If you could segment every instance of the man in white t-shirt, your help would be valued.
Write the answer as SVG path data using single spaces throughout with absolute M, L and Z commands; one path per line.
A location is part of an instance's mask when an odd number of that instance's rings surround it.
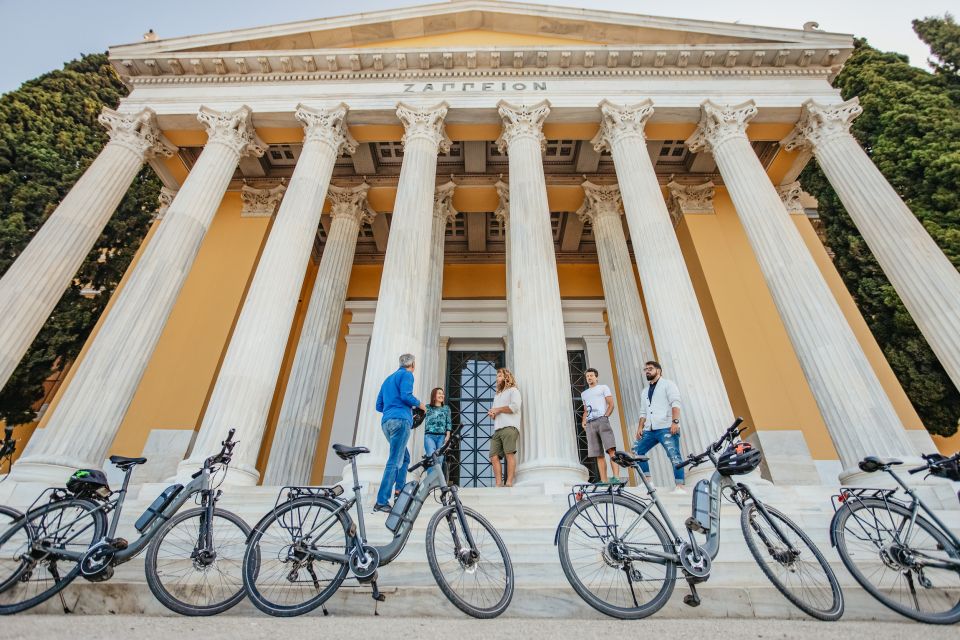
M 580 395 L 583 403 L 582 426 L 585 431 L 588 445 L 588 456 L 596 458 L 599 476 L 601 483 L 608 483 L 608 476 L 604 451 L 611 457 L 612 477 L 609 482 L 613 484 L 621 483 L 618 465 L 612 460 L 616 449 L 616 440 L 608 419 L 614 409 L 613 394 L 607 385 L 598 384 L 598 370 L 589 367 L 584 375 L 589 386 Z

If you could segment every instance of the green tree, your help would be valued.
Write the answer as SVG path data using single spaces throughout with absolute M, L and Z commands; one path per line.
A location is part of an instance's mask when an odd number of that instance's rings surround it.
M 96 119 L 103 106 L 114 108 L 127 91 L 103 54 L 94 54 L 66 64 L 62 70 L 45 74 L 0 97 L 0 274 L 5 272 L 106 143 L 107 135 Z M 0 417 L 12 424 L 27 422 L 34 418 L 33 405 L 43 397 L 43 382 L 55 369 L 73 361 L 109 299 L 149 227 L 160 185 L 150 169 L 146 167 L 136 179 L 82 266 L 72 286 L 66 292 L 5 387 L 0 392 Z M 87 286 L 102 292 L 92 297 L 80 293 Z
M 955 21 L 952 15 L 948 13 L 943 18 L 931 17 L 912 21 L 913 29 L 922 40 L 930 46 L 932 57 L 929 61 L 935 72 L 944 76 L 951 82 L 960 81 L 960 26 Z
M 910 66 L 906 56 L 875 50 L 864 40 L 857 40 L 854 53 L 834 81 L 844 100 L 858 96 L 864 113 L 853 122 L 852 131 L 876 165 L 955 266 L 960 267 L 960 124 L 960 106 L 954 86 L 955 72 L 932 73 Z M 836 255 L 835 264 L 887 358 L 929 431 L 948 436 L 956 432 L 960 411 L 960 394 L 937 360 L 819 168 L 812 162 L 800 178 L 805 188 L 817 198 L 829 245 Z M 913 23 L 947 69 L 956 48 L 941 40 L 956 26 L 949 18 L 931 18 Z

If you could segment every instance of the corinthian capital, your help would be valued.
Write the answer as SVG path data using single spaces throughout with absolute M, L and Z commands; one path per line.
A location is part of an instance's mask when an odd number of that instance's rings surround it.
M 434 216 L 447 220 L 451 220 L 456 216 L 458 212 L 453 206 L 452 200 L 456 186 L 455 182 L 449 181 L 446 183 L 436 187 L 434 195 Z
M 848 101 L 835 105 L 821 105 L 809 99 L 803 103 L 801 116 L 795 128 L 787 137 L 779 142 L 788 151 L 808 147 L 815 149 L 824 142 L 835 138 L 849 135 L 849 129 L 853 120 L 861 114 L 863 110 L 858 101 L 856 97 Z
M 108 108 L 103 108 L 98 118 L 98 122 L 106 128 L 112 143 L 125 147 L 143 158 L 160 157 L 170 157 L 178 149 L 164 137 L 157 126 L 155 113 L 152 109 L 146 108 L 135 114 L 123 114 Z
M 241 217 L 270 217 L 276 212 L 286 190 L 285 185 L 281 184 L 268 189 L 260 189 L 243 185 L 241 191 L 242 204 Z
M 496 189 L 498 197 L 498 205 L 496 209 L 493 213 L 496 219 L 506 227 L 509 217 L 509 186 L 500 179 L 494 185 Z
M 420 138 L 427 140 L 432 144 L 436 145 L 439 151 L 445 153 L 449 150 L 451 143 L 445 132 L 444 119 L 448 110 L 448 103 L 442 102 L 432 107 L 426 108 L 418 108 L 401 103 L 397 105 L 397 116 L 405 128 L 405 133 L 401 141 L 404 146 L 413 139 Z
M 243 106 L 238 109 L 230 112 L 222 112 L 201 106 L 197 118 L 204 126 L 208 135 L 207 144 L 222 144 L 242 155 L 262 156 L 268 146 L 257 136 L 252 123 L 252 113 L 249 107 Z
M 707 100 L 701 104 L 701 119 L 695 132 L 685 141 L 690 150 L 696 152 L 705 149 L 711 152 L 726 141 L 739 137 L 746 137 L 746 130 L 748 123 L 757 113 L 757 108 L 755 102 L 751 100 L 732 107 L 728 105 L 722 106 Z
M 500 152 L 504 153 L 515 140 L 526 138 L 536 140 L 543 150 L 546 141 L 542 131 L 542 126 L 546 118 L 550 113 L 549 102 L 545 100 L 530 107 L 513 105 L 501 100 L 498 104 L 498 112 L 502 120 L 502 133 L 496 142 Z
M 642 102 L 626 106 L 617 105 L 606 100 L 601 101 L 599 105 L 601 112 L 601 120 L 600 129 L 591 142 L 597 152 L 610 151 L 612 143 L 629 138 L 636 138 L 645 142 L 644 126 L 654 112 L 652 101 L 648 99 Z
M 622 201 L 618 185 L 598 185 L 586 180 L 582 185 L 584 192 L 584 202 L 576 213 L 581 220 L 593 222 L 597 218 L 608 216 L 618 217 L 621 213 Z
M 788 213 L 792 214 L 804 214 L 805 210 L 801 198 L 805 194 L 798 180 L 797 181 L 784 185 L 777 186 L 777 191 Z
M 359 226 L 366 222 L 371 222 L 377 213 L 370 207 L 367 197 L 370 186 L 365 182 L 355 187 L 340 187 L 331 184 L 326 195 L 331 205 L 330 215 L 333 220 L 342 217 L 353 220 Z
M 169 208 L 172 204 L 178 191 L 176 189 L 172 189 L 165 187 L 161 187 L 158 197 L 158 207 L 153 217 L 154 220 L 161 220 L 164 216 Z
M 345 103 L 341 103 L 337 106 L 327 109 L 314 109 L 299 103 L 295 112 L 295 116 L 303 125 L 305 133 L 304 143 L 311 142 L 318 142 L 328 145 L 338 156 L 344 152 L 352 154 L 356 151 L 358 143 L 350 134 L 345 123 L 348 107 Z
M 712 180 L 699 185 L 689 185 L 672 182 L 667 184 L 670 195 L 668 204 L 668 208 L 675 224 L 681 219 L 684 214 L 709 214 L 714 212 L 713 201 L 715 186 Z

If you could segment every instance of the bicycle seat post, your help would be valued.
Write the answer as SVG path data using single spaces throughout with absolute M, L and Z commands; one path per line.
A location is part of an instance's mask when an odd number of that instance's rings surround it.
M 356 456 L 353 456 L 350 460 L 354 484 L 353 488 L 357 505 L 357 514 L 359 537 L 365 543 L 365 529 L 361 488 L 357 469 Z

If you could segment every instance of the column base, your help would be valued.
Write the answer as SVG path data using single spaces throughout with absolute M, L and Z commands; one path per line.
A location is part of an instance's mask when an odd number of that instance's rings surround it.
M 543 485 L 547 487 L 558 484 L 568 486 L 575 484 L 586 482 L 588 478 L 587 469 L 581 465 L 572 465 L 567 461 L 553 461 L 536 460 L 526 463 L 518 464 L 516 486 Z
M 899 486 L 889 474 L 882 472 L 867 473 L 856 467 L 842 469 L 838 477 L 841 486 L 866 487 L 888 487 L 893 488 Z M 921 458 L 914 456 L 898 456 L 897 458 L 904 463 L 891 468 L 903 480 L 909 484 L 924 484 L 923 474 L 912 476 L 908 474 L 908 469 L 920 466 L 926 463 Z
M 227 487 L 232 486 L 238 487 L 245 486 L 257 486 L 259 483 L 260 475 L 256 468 L 249 465 L 241 464 L 233 464 L 228 469 L 226 475 L 223 479 L 222 485 Z M 186 484 L 191 480 L 191 476 L 202 468 L 202 462 L 198 463 L 189 460 L 185 460 L 178 465 L 175 481 Z
M 82 468 L 98 469 L 102 466 L 98 464 L 89 464 L 81 461 L 62 459 L 38 459 L 22 459 L 15 463 L 8 477 L 10 481 L 33 483 L 41 483 L 58 486 L 65 486 L 66 482 L 75 471 Z

